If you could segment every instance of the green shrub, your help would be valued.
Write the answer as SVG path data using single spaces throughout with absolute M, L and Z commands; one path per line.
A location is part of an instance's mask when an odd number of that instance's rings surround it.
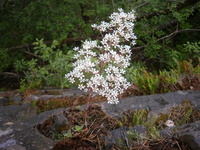
M 45 86 L 51 86 L 63 88 L 69 86 L 68 81 L 64 78 L 65 74 L 69 72 L 71 67 L 71 63 L 73 56 L 72 51 L 70 50 L 65 54 L 59 49 L 57 48 L 59 44 L 55 39 L 51 45 L 52 46 L 48 46 L 44 43 L 43 39 L 39 40 L 38 40 L 34 43 L 32 43 L 36 46 L 34 47 L 35 51 L 35 55 L 37 55 L 37 58 L 33 58 L 30 60 L 25 60 L 17 61 L 15 64 L 16 69 L 20 71 L 23 70 L 25 75 L 25 80 L 21 80 L 21 89 L 28 89 L 41 88 Z

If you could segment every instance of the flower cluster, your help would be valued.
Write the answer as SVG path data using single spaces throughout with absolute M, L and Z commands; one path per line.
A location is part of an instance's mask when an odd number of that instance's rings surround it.
M 100 25 L 95 24 L 91 26 L 96 29 L 105 34 L 103 38 L 100 42 L 96 41 L 89 41 L 87 40 L 83 43 L 82 48 L 76 47 L 74 49 L 78 53 L 73 57 L 77 60 L 73 64 L 74 69 L 70 73 L 66 74 L 66 79 L 67 77 L 72 84 L 76 81 L 79 83 L 78 88 L 85 91 L 94 92 L 102 96 L 106 97 L 109 103 L 114 104 L 118 103 L 118 96 L 124 92 L 124 89 L 126 89 L 131 85 L 124 77 L 125 72 L 125 68 L 130 65 L 129 60 L 130 62 L 131 50 L 130 50 L 131 46 L 125 44 L 125 42 L 130 41 L 131 45 L 135 45 L 135 41 L 136 37 L 133 32 L 134 23 L 132 22 L 135 20 L 134 11 L 127 13 L 124 12 L 123 9 L 118 9 L 119 11 L 112 14 L 109 18 L 111 19 L 110 23 L 102 21 Z

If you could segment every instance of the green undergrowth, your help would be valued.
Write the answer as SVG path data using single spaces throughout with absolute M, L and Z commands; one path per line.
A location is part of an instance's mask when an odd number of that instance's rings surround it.
M 193 63 L 190 59 L 190 61 L 181 61 L 173 60 L 176 64 L 172 69 L 168 70 L 161 70 L 158 72 L 151 72 L 149 71 L 144 67 L 140 65 L 139 68 L 137 65 L 132 67 L 128 69 L 127 77 L 131 83 L 137 85 L 139 88 L 140 93 L 145 94 L 152 94 L 170 92 L 178 90 L 189 90 L 195 88 L 197 85 L 198 89 L 199 87 L 198 83 L 200 82 L 200 60 L 199 58 L 199 62 L 197 65 L 193 65 Z M 194 83 L 192 82 L 196 82 L 196 84 Z

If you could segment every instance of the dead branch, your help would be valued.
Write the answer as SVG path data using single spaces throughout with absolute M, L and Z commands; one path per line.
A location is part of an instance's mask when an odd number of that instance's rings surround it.
M 163 39 L 169 38 L 177 34 L 177 33 L 186 32 L 192 31 L 199 32 L 200 30 L 200 29 L 183 29 L 181 30 L 177 30 L 170 34 L 165 36 L 158 39 L 156 40 L 158 41 L 165 40 Z
M 156 41 L 159 41 L 164 40 L 168 38 L 170 38 L 174 36 L 179 33 L 186 32 L 192 32 L 190 31 L 196 32 L 200 32 L 200 29 L 183 29 L 181 30 L 177 30 L 168 35 L 162 37 L 157 39 Z M 144 48 L 148 45 L 147 44 L 145 45 L 132 48 L 132 50 L 139 50 Z
M 19 77 L 19 74 L 11 72 L 2 72 L 1 74 L 0 72 L 0 77 L 1 75 L 6 76 L 10 76 Z

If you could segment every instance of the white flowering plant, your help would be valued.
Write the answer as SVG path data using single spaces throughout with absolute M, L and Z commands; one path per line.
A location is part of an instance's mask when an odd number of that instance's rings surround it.
M 103 36 L 101 41 L 93 40 L 87 40 L 83 43 L 82 48 L 76 47 L 73 49 L 78 52 L 73 56 L 76 60 L 73 64 L 73 70 L 69 73 L 64 76 L 68 78 L 71 83 L 78 82 L 78 88 L 85 91 L 90 93 L 88 99 L 88 106 L 91 101 L 91 97 L 92 93 L 97 93 L 97 94 L 107 98 L 109 104 L 116 104 L 120 101 L 118 99 L 119 95 L 123 93 L 131 84 L 124 78 L 125 70 L 130 64 L 131 54 L 131 45 L 135 45 L 136 36 L 133 32 L 135 16 L 133 11 L 126 13 L 122 9 L 118 9 L 118 11 L 110 15 L 110 23 L 102 21 L 100 25 L 92 25 L 93 28 L 99 30 Z M 129 45 L 126 44 L 129 43 Z

